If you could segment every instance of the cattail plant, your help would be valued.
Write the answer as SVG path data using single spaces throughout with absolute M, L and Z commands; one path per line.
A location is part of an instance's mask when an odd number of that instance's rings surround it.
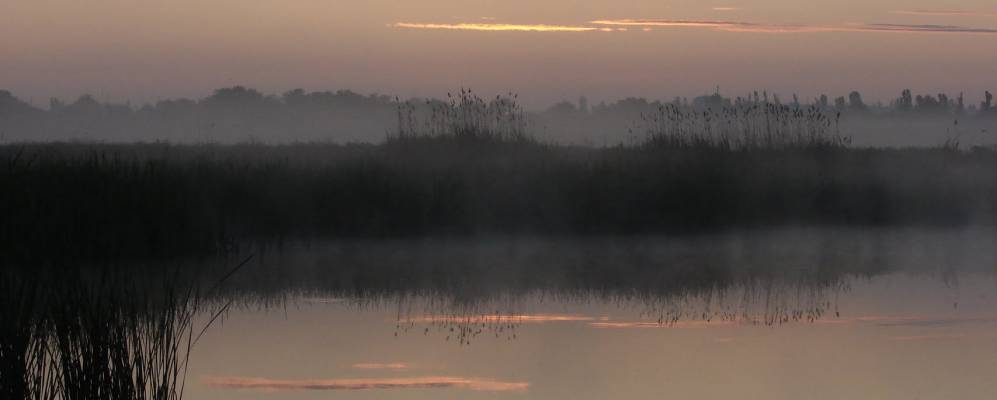
M 651 114 L 642 114 L 637 129 L 645 133 L 644 145 L 648 147 L 687 148 L 703 148 L 727 150 L 826 148 L 844 147 L 850 143 L 849 138 L 840 135 L 836 124 L 817 106 L 790 106 L 766 101 L 738 100 L 732 105 L 723 105 L 718 108 L 709 107 L 702 109 L 674 104 L 662 104 Z
M 469 89 L 462 89 L 455 94 L 448 92 L 446 101 L 426 101 L 425 107 L 419 107 L 411 101 L 398 104 L 398 130 L 390 139 L 399 140 L 419 138 L 448 138 L 489 142 L 500 141 L 522 142 L 528 140 L 526 111 L 517 103 L 518 95 L 511 93 L 496 96 L 488 100 L 475 94 Z

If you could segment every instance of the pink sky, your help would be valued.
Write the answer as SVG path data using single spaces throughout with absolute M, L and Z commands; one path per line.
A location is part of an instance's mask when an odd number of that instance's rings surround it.
M 870 100 L 888 100 L 908 86 L 918 92 L 965 92 L 974 101 L 985 88 L 997 90 L 997 5 L 989 0 L 956 0 L 941 6 L 926 0 L 843 1 L 830 3 L 803 3 L 785 0 L 699 2 L 635 0 L 576 2 L 567 0 L 483 2 L 448 0 L 419 1 L 217 0 L 205 4 L 191 0 L 73 2 L 65 0 L 13 0 L 0 2 L 0 87 L 42 105 L 52 96 L 70 98 L 86 92 L 108 100 L 152 101 L 164 97 L 207 95 L 213 88 L 241 84 L 276 93 L 299 86 L 315 90 L 344 88 L 409 96 L 438 96 L 455 87 L 472 87 L 481 92 L 519 92 L 530 107 L 585 95 L 596 101 L 631 96 L 666 98 L 712 92 L 718 85 L 724 93 L 738 94 L 764 89 L 786 95 L 797 93 L 804 99 L 823 93 L 838 95 L 860 88 Z

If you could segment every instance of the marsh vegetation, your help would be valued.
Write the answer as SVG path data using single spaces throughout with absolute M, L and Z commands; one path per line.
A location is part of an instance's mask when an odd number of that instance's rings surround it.
M 2 335 L 0 356 L 4 359 L 0 374 L 0 387 L 5 398 L 42 399 L 152 399 L 172 400 L 181 398 L 188 353 L 195 335 L 193 319 L 197 309 L 197 299 L 191 290 L 169 279 L 156 284 L 142 284 L 148 277 L 128 277 L 107 271 L 90 274 L 76 271 L 31 274 L 25 271 L 4 271 L 0 316 L 6 321 Z
M 232 303 L 219 300 L 219 289 L 224 281 L 247 263 L 248 258 L 212 284 L 202 287 L 198 277 L 206 276 L 187 269 L 122 267 L 109 264 L 55 268 L 49 264 L 27 268 L 9 266 L 0 271 L 0 319 L 6 322 L 0 328 L 0 394 L 9 399 L 37 399 L 180 400 L 183 396 L 190 354 L 200 337 Z
M 522 111 L 509 95 L 486 100 L 464 91 L 420 114 L 412 106 L 400 105 L 398 129 L 381 144 L 333 144 L 325 143 L 216 145 L 64 143 L 16 144 L 0 146 L 0 208 L 10 210 L 0 231 L 3 257 L 15 261 L 38 257 L 85 258 L 151 257 L 226 252 L 241 245 L 313 238 L 491 234 L 647 234 L 790 225 L 877 226 L 948 226 L 991 225 L 997 221 L 997 151 L 982 146 L 963 150 L 955 139 L 935 148 L 853 148 L 835 120 L 818 109 L 750 102 L 703 111 L 668 105 L 646 115 L 629 129 L 642 139 L 634 144 L 595 148 L 559 145 L 534 139 L 526 129 Z
M 686 319 L 751 321 L 766 325 L 819 320 L 835 309 L 830 298 L 847 289 L 848 280 L 892 272 L 911 262 L 931 269 L 957 258 L 944 250 L 904 258 L 892 252 L 896 248 L 958 248 L 950 241 L 985 244 L 997 222 L 997 150 L 986 147 L 963 148 L 955 136 L 935 148 L 876 148 L 855 146 L 837 114 L 820 105 L 789 105 L 758 98 L 704 105 L 656 104 L 628 123 L 629 142 L 599 147 L 560 144 L 534 136 L 528 114 L 511 94 L 485 99 L 463 89 L 442 101 L 393 102 L 397 126 L 378 143 L 209 144 L 62 142 L 0 144 L 0 263 L 0 320 L 14 322 L 0 325 L 0 395 L 10 398 L 57 399 L 179 399 L 183 394 L 188 355 L 203 330 L 198 317 L 210 324 L 232 304 L 264 308 L 285 306 L 287 298 L 346 299 L 353 304 L 382 306 L 426 299 L 442 319 L 438 329 L 456 329 L 459 343 L 481 334 L 479 313 L 496 301 L 543 297 L 566 301 L 641 304 L 659 325 Z M 259 264 L 234 277 L 232 289 L 217 289 L 209 277 L 232 276 L 222 267 L 247 254 L 261 254 Z M 400 315 L 396 330 L 413 329 L 412 318 Z M 942 231 L 941 239 L 910 234 L 925 229 Z M 953 233 L 965 229 L 980 234 L 971 240 Z M 967 252 L 984 259 L 983 244 Z M 494 329 L 514 328 L 506 321 L 497 321 Z

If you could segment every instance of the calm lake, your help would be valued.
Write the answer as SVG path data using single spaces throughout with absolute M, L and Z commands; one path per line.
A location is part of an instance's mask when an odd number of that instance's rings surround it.
M 184 397 L 195 399 L 379 399 L 383 398 L 526 399 L 685 398 L 843 399 L 848 398 L 905 399 L 984 398 L 997 391 L 997 251 L 993 246 L 997 232 L 988 229 L 781 229 L 675 237 L 496 238 L 329 242 L 294 245 L 257 255 L 229 281 L 223 300 L 234 302 L 199 340 L 191 355 Z

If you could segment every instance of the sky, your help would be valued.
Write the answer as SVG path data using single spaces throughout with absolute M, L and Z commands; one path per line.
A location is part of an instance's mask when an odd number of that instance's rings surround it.
M 397 1 L 381 0 L 148 0 L 99 0 L 84 2 L 64 0 L 5 0 L 0 3 L 0 87 L 42 106 L 51 97 L 70 99 L 87 92 L 102 100 L 144 102 L 173 97 L 202 97 L 221 86 L 246 85 L 274 94 L 298 87 L 314 90 L 348 89 L 403 96 L 439 96 L 462 86 L 484 93 L 518 92 L 527 106 L 540 106 L 585 95 L 593 102 L 635 96 L 660 99 L 720 92 L 733 95 L 762 90 L 809 99 L 823 92 L 833 96 L 860 89 L 870 101 L 889 101 L 906 87 L 919 93 L 966 92 L 967 101 L 978 102 L 984 89 L 997 89 L 997 5 L 991 0 L 905 0 L 806 2 L 782 0 L 678 1 L 644 0 L 544 1 L 518 0 L 488 1 L 450 0 Z

